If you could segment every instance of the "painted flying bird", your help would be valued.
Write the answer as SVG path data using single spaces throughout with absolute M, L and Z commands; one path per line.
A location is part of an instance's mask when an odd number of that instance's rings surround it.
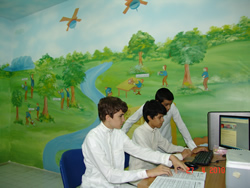
M 125 15 L 130 7 L 131 10 L 132 9 L 136 9 L 141 5 L 139 4 L 147 5 L 148 2 L 141 0 L 125 0 L 128 1 L 124 4 L 127 6 L 123 12 Z
M 75 28 L 76 24 L 76 23 L 81 21 L 81 19 L 77 19 L 77 15 L 79 8 L 76 8 L 72 17 L 73 18 L 63 17 L 62 18 L 60 21 L 60 22 L 67 21 L 68 21 L 67 26 L 68 26 L 66 30 L 67 32 L 69 28 Z

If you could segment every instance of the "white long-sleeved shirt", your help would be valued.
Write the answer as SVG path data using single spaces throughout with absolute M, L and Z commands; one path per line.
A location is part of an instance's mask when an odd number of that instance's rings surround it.
M 181 146 L 177 146 L 172 144 L 173 143 L 169 143 L 167 139 L 162 136 L 158 128 L 154 128 L 154 129 L 149 126 L 147 122 L 144 122 L 144 124 L 135 129 L 132 139 L 134 143 L 139 145 L 143 147 L 149 148 L 155 151 L 157 151 L 158 147 L 162 149 L 164 151 L 168 153 L 171 153 L 182 152 L 185 148 Z M 130 158 L 129 165 L 129 169 L 131 170 L 144 169 L 151 169 L 156 167 L 156 165 L 152 163 L 139 159 L 135 157 L 131 156 Z M 176 157 L 180 159 L 180 160 L 184 160 L 181 154 L 176 154 Z
M 82 181 L 81 188 L 92 187 L 119 187 L 123 183 L 132 181 L 136 181 L 142 179 L 147 178 L 146 170 L 140 170 L 124 171 L 124 151 L 138 158 L 149 161 L 153 163 L 161 164 L 165 164 L 167 166 L 171 166 L 172 162 L 169 160 L 170 154 L 163 154 L 157 151 L 153 151 L 147 148 L 143 148 L 133 143 L 129 138 L 122 130 L 116 129 L 109 129 L 101 122 L 98 126 L 90 131 L 86 137 L 82 145 L 82 150 L 86 167 L 85 173 L 82 177 Z
M 162 127 L 161 126 L 160 131 L 163 137 L 167 139 L 171 144 L 172 142 L 171 127 L 170 122 L 172 117 L 184 139 L 184 140 L 188 147 L 191 151 L 195 148 L 197 147 L 192 138 L 187 128 L 180 115 L 179 111 L 175 105 L 173 103 L 165 116 L 164 117 L 163 116 L 164 120 Z M 122 128 L 122 130 L 126 133 L 127 133 L 131 126 L 139 120 L 143 115 L 143 106 L 145 105 L 142 105 L 136 112 L 127 119 Z

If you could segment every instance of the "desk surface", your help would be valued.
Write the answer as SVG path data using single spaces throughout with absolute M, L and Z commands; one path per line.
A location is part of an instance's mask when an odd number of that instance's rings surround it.
M 214 156 L 209 166 L 199 166 L 199 169 L 195 171 L 204 171 L 205 169 L 206 173 L 205 188 L 212 188 L 216 187 L 225 188 L 225 171 L 226 171 L 225 167 L 226 163 L 225 158 L 220 155 L 214 155 Z M 155 178 L 146 178 L 148 179 L 144 179 L 139 182 L 137 187 L 140 188 L 148 188 Z M 188 158 L 184 161 L 192 161 L 194 157 L 190 158 L 192 157 Z M 216 163 L 217 160 L 223 160 Z

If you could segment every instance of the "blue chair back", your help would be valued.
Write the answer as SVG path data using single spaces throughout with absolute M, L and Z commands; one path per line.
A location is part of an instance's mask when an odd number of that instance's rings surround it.
M 84 163 L 84 157 L 81 149 L 71 149 L 73 150 L 69 150 L 63 153 L 60 162 L 60 170 L 64 188 L 76 188 L 76 187 L 81 185 L 81 183 L 82 175 L 85 173 L 86 167 Z M 125 159 L 124 168 L 127 168 L 129 165 L 129 160 L 130 156 L 129 154 L 125 152 Z
M 85 173 L 86 167 L 83 160 L 84 160 L 83 154 L 81 149 L 71 149 L 73 150 L 69 150 L 63 153 L 60 162 L 60 170 L 62 179 L 64 186 L 64 188 L 76 188 L 76 187 L 81 185 L 81 183 L 82 175 Z
M 124 168 L 125 168 L 129 167 L 129 163 L 130 155 L 129 154 L 125 152 L 125 159 Z

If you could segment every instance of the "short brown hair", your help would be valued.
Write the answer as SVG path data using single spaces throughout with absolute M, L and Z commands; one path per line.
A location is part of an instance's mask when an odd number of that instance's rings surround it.
M 109 115 L 112 119 L 113 117 L 113 115 L 121 110 L 124 114 L 128 109 L 127 104 L 119 98 L 117 97 L 108 96 L 101 99 L 100 100 L 98 104 L 98 114 L 101 121 L 105 121 L 106 119 L 106 115 Z

